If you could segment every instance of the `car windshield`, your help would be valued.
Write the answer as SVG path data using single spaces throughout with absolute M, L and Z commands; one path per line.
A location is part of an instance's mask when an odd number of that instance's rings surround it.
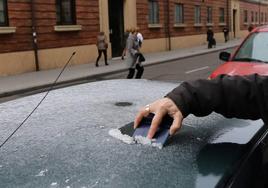
M 253 33 L 243 44 L 239 50 L 236 54 L 233 59 L 233 61 L 237 61 L 254 62 L 259 62 L 268 63 L 268 32 L 262 32 L 258 33 Z

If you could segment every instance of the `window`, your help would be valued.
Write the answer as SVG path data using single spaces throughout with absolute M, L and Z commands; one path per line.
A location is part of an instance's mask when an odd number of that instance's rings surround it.
M 7 10 L 7 0 L 0 0 L 0 26 L 6 26 L 8 25 Z
M 225 14 L 224 10 L 225 12 L 224 8 L 220 8 L 219 11 L 219 21 L 220 23 L 224 23 L 225 21 Z
M 255 12 L 251 11 L 251 23 L 254 23 L 254 13 Z
M 265 13 L 265 22 L 266 24 L 268 20 L 267 19 L 267 13 Z
M 248 11 L 246 10 L 244 10 L 244 23 L 248 23 Z
M 150 0 L 149 3 L 149 23 L 152 24 L 158 24 L 159 22 L 159 8 L 158 1 L 154 0 Z
M 56 5 L 57 23 L 59 25 L 69 25 L 76 24 L 75 11 L 75 0 L 56 0 Z
M 264 13 L 262 11 L 261 16 L 261 23 L 265 22 L 264 21 Z
M 183 24 L 184 22 L 184 8 L 183 4 L 175 4 L 175 23 L 178 24 Z
M 255 22 L 258 23 L 258 12 L 255 12 Z
M 201 22 L 201 7 L 199 6 L 195 6 L 195 24 L 200 24 Z
M 212 23 L 212 7 L 207 7 L 207 23 Z

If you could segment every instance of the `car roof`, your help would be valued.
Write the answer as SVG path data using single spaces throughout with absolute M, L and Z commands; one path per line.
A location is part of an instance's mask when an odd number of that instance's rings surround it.
M 144 105 L 164 96 L 168 92 L 179 84 L 144 80 L 111 80 L 78 85 L 52 91 L 38 109 L 18 132 L 0 149 L 0 187 L 48 187 L 52 186 L 65 187 L 165 187 L 201 187 L 214 187 L 229 169 L 234 160 L 241 158 L 244 145 L 250 142 L 255 134 L 264 125 L 261 120 L 255 121 L 232 119 L 227 119 L 220 115 L 214 113 L 209 116 L 201 118 L 190 115 L 184 120 L 182 130 L 170 140 L 167 146 L 162 149 L 141 145 L 128 145 L 112 137 L 107 133 L 112 129 L 116 129 L 132 121 L 139 108 Z M 0 143 L 9 135 L 40 101 L 45 93 L 41 93 L 0 104 Z M 127 106 L 120 106 L 119 104 L 130 104 Z
M 265 26 L 256 27 L 252 32 L 268 32 L 268 25 L 263 25 Z

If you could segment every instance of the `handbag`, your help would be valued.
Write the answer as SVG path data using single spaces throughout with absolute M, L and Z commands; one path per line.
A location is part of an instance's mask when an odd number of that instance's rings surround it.
M 108 47 L 108 43 L 104 43 L 106 44 L 104 45 L 107 50 Z

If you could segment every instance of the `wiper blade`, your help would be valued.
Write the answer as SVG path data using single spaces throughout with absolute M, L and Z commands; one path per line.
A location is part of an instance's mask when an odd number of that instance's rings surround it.
M 234 58 L 233 61 L 240 61 L 253 62 L 254 61 L 255 62 L 268 63 L 268 62 L 258 59 L 251 58 L 247 57 L 243 58 Z

